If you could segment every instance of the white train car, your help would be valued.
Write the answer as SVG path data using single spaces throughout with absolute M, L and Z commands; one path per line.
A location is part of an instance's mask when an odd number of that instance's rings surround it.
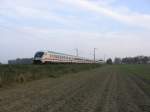
M 36 51 L 33 61 L 33 63 L 37 64 L 35 63 L 95 63 L 94 60 L 87 59 L 82 57 L 70 55 L 64 54 L 63 53 L 59 53 L 51 51 L 38 51 L 37 53 Z

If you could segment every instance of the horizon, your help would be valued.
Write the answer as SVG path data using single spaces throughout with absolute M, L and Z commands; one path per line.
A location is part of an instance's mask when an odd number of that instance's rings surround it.
M 150 43 L 149 45 L 150 39 L 150 1 L 146 0 L 128 0 L 124 1 L 118 0 L 67 0 L 57 0 L 53 1 L 49 0 L 38 1 L 34 0 L 2 0 L 0 3 L 0 43 L 0 53 L 1 51 L 0 60 L 1 63 L 7 63 L 8 60 L 19 58 L 29 58 L 34 56 L 35 52 L 42 50 L 48 50 L 58 52 L 67 53 L 65 54 L 75 55 L 76 51 L 75 49 L 78 48 L 79 50 L 79 56 L 88 58 L 93 59 L 93 49 L 97 47 L 96 54 L 97 59 L 121 57 L 122 58 L 127 56 L 129 57 L 140 56 L 138 55 L 150 56 Z
M 96 58 L 96 62 L 97 61 L 101 60 L 106 62 L 106 61 L 110 59 L 114 62 L 116 58 L 117 59 L 121 59 L 122 60 L 126 58 L 134 58 L 139 57 L 137 58 L 142 57 L 148 57 L 150 60 L 150 56 L 140 55 L 136 55 L 138 56 L 129 56 L 121 57 L 117 57 L 117 56 L 113 58 L 111 57 L 105 58 L 107 57 L 100 58 Z M 35 57 L 27 57 L 29 58 L 24 57 L 20 58 L 19 57 L 14 59 L 10 59 L 5 63 L 1 63 L 0 61 L 0 64 L 8 64 L 8 61 L 14 61 L 19 59 L 23 60 L 21 59 L 32 59 Z M 65 54 L 61 52 L 50 51 L 51 52 L 60 53 Z M 94 60 L 94 56 L 93 59 L 91 58 L 92 59 L 90 60 Z M 77 56 L 75 55 L 70 55 L 73 56 Z M 70 54 L 66 54 L 64 55 L 68 55 Z M 87 58 L 85 57 L 84 57 L 82 58 Z M 88 59 L 90 59 L 89 57 Z M 39 52 L 39 51 L 38 50 L 38 52 Z M 40 50 L 40 52 L 41 52 L 41 51 Z M 79 55 L 79 57 L 80 57 L 80 56 Z M 147 59 L 147 61 L 148 61 L 148 60 Z

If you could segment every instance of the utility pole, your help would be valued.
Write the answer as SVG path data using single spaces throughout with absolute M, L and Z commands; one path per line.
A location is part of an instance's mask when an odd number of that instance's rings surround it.
M 105 63 L 106 54 L 104 54 L 104 61 Z
M 78 48 L 76 48 L 76 56 L 78 56 Z
M 96 52 L 95 54 L 96 48 L 94 48 L 94 62 L 96 62 Z

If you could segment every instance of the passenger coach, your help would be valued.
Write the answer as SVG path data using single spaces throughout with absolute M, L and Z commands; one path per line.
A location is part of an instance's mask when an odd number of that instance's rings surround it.
M 33 61 L 33 63 L 37 64 L 38 63 L 95 63 L 94 61 L 89 59 L 77 56 L 69 55 L 61 53 L 59 53 L 51 51 L 38 51 L 37 53 L 36 51 Z

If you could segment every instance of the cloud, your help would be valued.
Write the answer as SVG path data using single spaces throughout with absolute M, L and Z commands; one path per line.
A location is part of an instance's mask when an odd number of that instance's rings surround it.
M 17 6 L 16 11 L 18 14 L 19 15 L 24 16 L 22 17 L 27 17 L 31 19 L 38 19 L 51 21 L 55 21 L 59 23 L 64 24 L 68 23 L 64 17 L 60 16 L 57 14 L 50 11 L 37 9 L 32 8 L 18 7 Z
M 23 1 L 17 0 L 12 1 L 8 0 L 4 0 L 0 5 L 0 16 L 2 17 L 0 21 L 4 18 L 7 23 L 7 24 L 12 25 L 10 24 L 16 25 L 18 25 L 14 23 L 20 22 L 22 26 L 23 25 L 27 25 L 27 26 L 31 24 L 37 25 L 37 26 L 44 23 L 45 25 L 50 27 L 53 26 L 57 26 L 73 28 L 79 28 L 79 26 L 84 26 L 87 24 L 83 22 L 82 17 L 80 17 L 76 15 L 74 15 L 72 11 L 67 14 L 64 12 L 66 12 L 71 8 L 68 8 L 65 4 L 61 4 L 59 0 L 53 1 L 44 0 L 44 1 L 28 0 L 21 0 Z M 91 23 L 89 24 L 92 26 L 95 24 Z M 38 22 L 39 20 L 39 24 Z
M 85 10 L 91 11 L 98 14 L 102 14 L 106 16 L 110 17 L 121 22 L 125 23 L 129 25 L 132 25 L 141 27 L 145 28 L 150 29 L 150 15 L 148 14 L 144 14 L 136 12 L 132 12 L 128 7 L 120 7 L 114 8 L 114 7 L 110 5 L 106 5 L 106 6 L 100 4 L 96 4 L 96 2 L 92 2 L 87 0 L 60 0 L 64 3 L 71 4 L 69 5 L 75 6 L 79 8 L 81 8 Z
M 63 11 L 61 12 L 56 12 L 59 10 L 63 10 L 66 11 L 72 9 L 80 11 L 83 10 L 87 11 L 91 13 L 94 13 L 100 16 L 102 14 L 113 19 L 128 25 L 141 27 L 143 28 L 150 29 L 150 15 L 148 14 L 144 14 L 136 12 L 134 12 L 127 7 L 119 6 L 116 7 L 111 4 L 117 2 L 117 0 L 70 0 L 58 0 L 51 2 L 50 2 L 47 0 L 41 1 L 43 2 L 32 0 L 21 0 L 23 1 L 17 0 L 12 1 L 8 0 L 2 0 L 0 6 L 0 15 L 2 16 L 13 17 L 19 19 L 26 19 L 41 20 L 53 21 L 66 26 L 73 26 L 72 23 L 80 25 L 81 24 L 85 21 L 81 19 L 83 18 L 82 17 L 78 17 L 81 14 L 79 13 L 78 12 L 79 15 L 73 15 L 75 14 L 74 11 L 68 15 L 67 14 L 63 14 Z M 90 19 L 94 19 L 92 18 L 90 17 Z M 88 23 L 91 24 L 92 26 L 92 23 Z
M 15 0 L 13 1 L 7 0 L 3 2 L 0 5 L 0 16 L 5 17 L 20 19 L 25 19 L 42 20 L 53 21 L 57 22 L 61 24 L 65 24 L 68 23 L 65 18 L 57 14 L 53 11 L 47 9 L 46 6 L 48 6 L 44 3 L 46 3 L 46 1 L 44 2 L 39 2 L 41 3 L 32 0 L 31 1 L 29 0 L 25 1 Z M 36 3 L 37 5 L 33 5 Z M 42 3 L 40 4 L 42 5 L 38 5 L 39 4 Z

